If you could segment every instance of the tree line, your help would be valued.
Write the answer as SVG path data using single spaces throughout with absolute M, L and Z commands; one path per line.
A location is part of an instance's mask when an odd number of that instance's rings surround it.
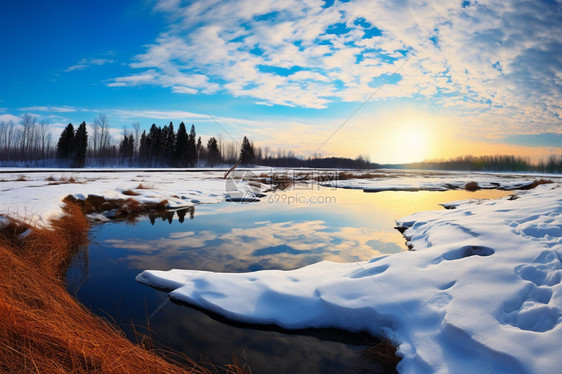
M 54 148 L 52 142 L 52 137 L 50 131 L 50 124 L 46 121 L 38 122 L 36 118 L 26 113 L 18 124 L 11 121 L 0 121 L 0 160 L 6 163 L 13 163 L 18 161 L 27 162 L 38 160 L 51 159 L 54 155 Z
M 324 157 L 317 155 L 307 158 L 297 157 L 293 152 L 282 149 L 272 150 L 269 146 L 261 147 L 257 146 L 248 138 L 244 136 L 241 143 L 234 141 L 226 141 L 219 135 L 210 138 L 205 142 L 196 133 L 195 125 L 191 125 L 189 131 L 183 122 L 179 124 L 177 131 L 172 122 L 164 126 L 153 124 L 149 129 L 141 132 L 140 123 L 133 123 L 132 130 L 124 128 L 119 142 L 112 136 L 109 121 L 104 114 L 100 113 L 89 126 L 84 121 L 76 128 L 70 123 L 62 131 L 57 142 L 53 144 L 49 122 L 40 121 L 28 114 L 23 115 L 19 123 L 0 121 L 0 166 L 87 167 L 112 167 L 116 166 L 133 167 L 183 167 L 229 165 L 235 164 L 280 167 L 337 168 L 362 169 L 377 168 L 381 166 L 370 161 L 368 156 L 359 156 L 355 159 L 339 157 Z M 505 155 L 497 156 L 466 156 L 448 160 L 429 161 L 400 165 L 384 165 L 382 167 L 439 170 L 484 171 L 526 171 L 556 173 L 562 173 L 562 155 L 552 155 L 535 164 L 531 163 L 530 158 Z
M 496 155 L 492 156 L 463 156 L 448 160 L 428 161 L 399 165 L 384 165 L 387 167 L 432 170 L 471 171 L 506 171 L 557 173 L 562 173 L 562 155 L 551 155 L 534 164 L 529 157 L 522 157 L 510 155 Z

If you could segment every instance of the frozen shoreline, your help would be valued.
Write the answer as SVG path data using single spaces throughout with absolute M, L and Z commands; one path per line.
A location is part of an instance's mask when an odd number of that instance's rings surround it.
M 561 364 L 559 344 L 562 339 L 562 264 L 562 188 L 558 177 L 556 183 L 539 186 L 534 190 L 516 192 L 517 199 L 504 198 L 491 201 L 466 201 L 447 204 L 454 209 L 417 213 L 398 220 L 397 225 L 407 228 L 404 233 L 415 250 L 376 258 L 370 261 L 346 264 L 322 262 L 293 271 L 266 271 L 238 274 L 211 273 L 195 270 L 145 271 L 136 278 L 143 283 L 172 290 L 170 297 L 207 309 L 231 319 L 254 323 L 274 323 L 286 328 L 339 327 L 353 331 L 365 329 L 375 334 L 385 331 L 400 342 L 399 354 L 405 357 L 399 365 L 399 371 L 408 373 L 439 372 L 556 372 Z M 70 194 L 81 199 L 91 194 L 108 198 L 133 198 L 141 202 L 167 201 L 170 208 L 225 201 L 227 195 L 222 170 L 172 173 L 131 170 L 122 172 L 85 170 L 68 172 L 34 170 L 28 174 L 20 171 L 0 173 L 0 215 L 20 218 L 37 225 L 48 225 L 48 219 L 61 214 L 62 198 Z M 421 174 L 384 180 L 349 179 L 346 186 L 397 187 L 406 185 L 443 184 L 453 179 L 459 183 L 474 179 L 472 174 L 441 173 L 434 178 Z M 538 177 L 533 175 L 513 176 L 505 175 L 500 183 L 525 183 Z M 478 173 L 483 179 L 477 183 L 494 182 L 497 175 Z M 134 189 L 138 196 L 122 194 L 129 189 Z

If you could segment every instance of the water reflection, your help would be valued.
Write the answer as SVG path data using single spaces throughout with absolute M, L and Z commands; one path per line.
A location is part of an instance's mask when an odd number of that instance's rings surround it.
M 134 278 L 142 270 L 180 268 L 237 272 L 264 269 L 293 269 L 323 260 L 346 262 L 369 259 L 375 256 L 405 250 L 403 237 L 393 228 L 394 220 L 416 211 L 442 208 L 437 204 L 453 200 L 486 197 L 482 195 L 463 191 L 366 194 L 358 190 L 337 190 L 324 188 L 317 190 L 287 190 L 282 193 L 305 196 L 328 196 L 336 198 L 332 204 L 308 204 L 300 202 L 285 204 L 268 202 L 266 198 L 257 203 L 245 204 L 228 203 L 204 205 L 150 216 L 136 223 L 114 222 L 96 226 L 92 230 L 93 239 L 88 252 L 88 276 L 85 280 L 77 275 L 81 266 L 77 263 L 67 274 L 68 290 L 77 290 L 78 300 L 98 314 L 113 318 L 120 323 L 129 337 L 135 338 L 131 323 L 144 325 L 150 315 L 150 328 L 166 345 L 195 358 L 208 358 L 219 365 L 227 362 L 233 352 L 247 359 L 254 373 L 267 372 L 291 373 L 330 372 L 335 373 L 355 371 L 357 358 L 365 347 L 337 342 L 306 335 L 290 335 L 280 332 L 246 328 L 226 323 L 195 309 L 169 302 L 167 294 L 135 282 Z M 485 191 L 489 197 L 494 197 L 494 191 Z

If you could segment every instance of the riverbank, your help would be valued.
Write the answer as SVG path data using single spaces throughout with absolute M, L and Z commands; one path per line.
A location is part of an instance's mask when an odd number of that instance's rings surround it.
M 143 372 L 160 373 L 209 373 L 210 371 L 182 356 L 182 366 L 171 363 L 152 351 L 131 342 L 115 327 L 91 313 L 66 292 L 63 281 L 65 272 L 71 258 L 81 246 L 87 244 L 88 223 L 80 208 L 72 204 L 65 204 L 61 217 L 51 220 L 49 228 L 34 228 L 22 222 L 4 219 L 0 233 L 0 371 L 8 373 L 43 372 L 68 372 L 139 373 Z

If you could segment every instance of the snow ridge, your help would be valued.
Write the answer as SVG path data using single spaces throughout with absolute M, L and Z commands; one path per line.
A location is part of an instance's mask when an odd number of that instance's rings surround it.
M 562 364 L 559 345 L 562 340 L 562 287 L 559 282 L 562 275 L 562 187 L 557 183 L 519 193 L 517 200 L 507 198 L 483 202 L 465 201 L 454 205 L 456 209 L 417 213 L 397 221 L 398 226 L 406 228 L 404 235 L 414 250 L 372 259 L 366 262 L 342 264 L 325 261 L 292 271 L 263 271 L 233 274 L 188 270 L 155 271 L 148 269 L 137 276 L 137 280 L 152 286 L 171 289 L 170 297 L 218 313 L 230 319 L 252 323 L 272 323 L 287 328 L 324 327 L 338 327 L 352 331 L 367 330 L 376 335 L 384 331 L 400 341 L 399 353 L 403 358 L 398 367 L 401 373 L 451 373 L 455 372 L 534 373 L 557 372 Z

